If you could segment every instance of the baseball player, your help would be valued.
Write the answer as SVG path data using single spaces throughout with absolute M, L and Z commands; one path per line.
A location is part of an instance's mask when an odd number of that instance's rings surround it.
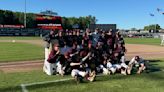
M 132 71 L 133 66 L 137 67 L 138 69 L 137 73 L 139 74 L 146 69 L 146 65 L 144 64 L 146 64 L 144 60 L 140 57 L 138 56 L 136 56 L 132 58 L 128 65 L 129 66 L 128 70 L 128 74 L 131 74 L 131 69 Z
M 61 65 L 59 61 L 60 57 L 60 53 L 59 46 L 58 44 L 54 44 L 54 45 L 51 52 L 50 53 L 47 60 L 44 64 L 44 72 L 48 75 L 52 75 L 57 72 L 59 72 L 61 74 L 62 73 L 61 69 Z
M 43 39 L 45 42 L 45 58 L 43 68 L 44 73 L 46 70 L 46 65 L 48 61 L 47 61 L 50 53 L 52 49 L 53 44 L 56 43 L 57 43 L 56 36 L 54 31 L 50 31 L 50 33 L 46 35 Z M 48 75 L 51 75 L 49 72 Z
M 82 66 L 83 62 L 88 58 L 90 54 L 88 54 L 84 57 L 81 59 L 80 60 L 81 56 L 80 58 L 81 54 L 80 56 L 81 52 L 78 54 L 74 54 L 76 55 L 72 56 L 72 60 L 70 64 L 70 65 L 72 69 L 71 75 L 77 82 L 78 83 L 82 81 L 82 78 L 86 77 L 87 74 L 85 70 Z

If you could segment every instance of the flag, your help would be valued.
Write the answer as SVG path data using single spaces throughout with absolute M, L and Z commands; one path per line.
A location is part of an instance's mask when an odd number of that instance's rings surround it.
M 150 16 L 154 17 L 155 15 L 151 13 L 150 12 Z
M 157 11 L 160 12 L 162 10 L 159 8 L 157 8 Z

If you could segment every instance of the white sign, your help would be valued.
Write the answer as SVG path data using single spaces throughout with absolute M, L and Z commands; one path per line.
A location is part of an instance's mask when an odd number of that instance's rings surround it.
M 39 26 L 61 26 L 61 24 L 36 24 Z

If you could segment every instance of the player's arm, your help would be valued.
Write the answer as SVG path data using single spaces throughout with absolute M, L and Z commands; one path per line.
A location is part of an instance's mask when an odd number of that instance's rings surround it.
M 131 66 L 135 63 L 135 58 L 132 58 L 129 63 L 128 65 Z
M 43 37 L 43 39 L 44 41 L 49 42 L 50 42 L 50 35 L 49 34 Z
M 58 51 L 54 54 L 52 50 L 49 56 L 48 61 L 52 60 L 52 59 L 56 58 L 60 55 L 60 51 Z
M 71 66 L 81 65 L 81 63 L 70 63 L 70 67 Z
M 78 51 L 72 54 L 70 54 L 70 57 L 72 57 L 80 52 Z
M 87 57 L 86 55 L 83 59 L 82 57 L 81 63 L 82 63 L 91 55 L 90 51 L 87 55 Z
M 82 38 L 82 45 L 84 45 L 84 40 Z

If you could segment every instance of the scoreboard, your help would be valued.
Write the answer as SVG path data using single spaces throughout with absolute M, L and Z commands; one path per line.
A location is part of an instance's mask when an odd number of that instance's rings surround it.
M 62 28 L 62 18 L 60 16 L 56 16 L 44 15 L 37 15 L 36 18 L 37 27 L 42 29 L 51 30 L 61 30 Z

